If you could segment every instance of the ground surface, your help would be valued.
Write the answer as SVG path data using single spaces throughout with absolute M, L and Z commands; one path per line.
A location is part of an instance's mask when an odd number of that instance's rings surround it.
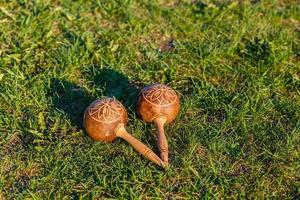
M 155 197 L 175 199 L 188 198 L 261 198 L 296 199 L 300 197 L 300 3 L 296 0 L 259 1 L 145 1 L 131 0 L 105 1 L 34 1 L 26 0 L 10 1 L 0 0 L 0 195 L 0 199 L 57 199 L 100 198 L 151 199 Z M 97 98 L 113 95 L 125 105 L 129 112 L 128 131 L 157 151 L 154 136 L 155 130 L 153 126 L 144 124 L 135 114 L 135 100 L 140 88 L 154 82 L 166 83 L 178 91 L 181 99 L 181 112 L 175 123 L 166 127 L 169 143 L 171 168 L 165 172 L 147 161 L 139 155 L 125 142 L 119 139 L 109 144 L 90 141 L 82 126 L 82 114 L 87 105 Z

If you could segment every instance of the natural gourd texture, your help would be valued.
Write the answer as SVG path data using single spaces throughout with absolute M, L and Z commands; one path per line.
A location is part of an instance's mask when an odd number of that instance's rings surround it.
M 164 124 L 167 123 L 173 122 L 176 118 L 178 114 L 180 106 L 179 102 L 179 98 L 176 92 L 171 88 L 165 85 L 161 84 L 156 84 L 147 86 L 141 90 L 138 98 L 137 109 L 138 115 L 146 122 L 150 123 L 154 122 L 158 130 L 157 135 L 157 139 L 158 147 L 160 151 L 160 156 L 164 162 L 168 163 L 168 145 L 166 137 L 164 133 Z
M 98 140 L 112 142 L 116 137 L 116 129 L 121 126 L 126 124 L 128 120 L 128 116 L 126 111 L 122 104 L 118 101 L 112 98 L 106 98 L 104 99 L 99 99 L 92 102 L 86 110 L 84 116 L 84 126 L 87 132 L 92 139 L 97 141 Z
M 122 104 L 118 101 L 112 98 L 105 98 L 96 100 L 89 105 L 84 114 L 84 126 L 88 134 L 92 140 L 97 141 L 104 141 L 109 142 L 113 141 L 117 137 L 121 137 L 134 147 L 137 151 L 143 155 L 148 159 L 160 166 L 165 167 L 165 165 L 161 159 L 150 149 L 144 144 L 135 138 L 131 135 L 127 133 L 124 126 L 125 126 L 128 120 L 128 115 L 126 110 Z

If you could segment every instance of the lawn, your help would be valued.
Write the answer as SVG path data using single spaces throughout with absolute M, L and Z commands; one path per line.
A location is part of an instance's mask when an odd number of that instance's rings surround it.
M 0 199 L 151 199 L 300 199 L 300 4 L 298 0 L 253 0 L 249 1 L 199 0 L 162 0 L 150 1 L 128 0 L 62 1 L 30 0 L 0 0 Z M 123 103 L 129 114 L 128 131 L 157 152 L 154 126 L 143 122 L 135 112 L 136 100 L 139 90 L 150 83 L 163 83 L 169 85 L 179 93 L 181 109 L 175 122 L 165 126 L 170 150 L 170 169 L 164 170 L 147 161 L 122 139 L 116 139 L 113 143 L 93 142 L 87 135 L 82 125 L 83 111 L 95 99 L 108 96 L 114 97 Z

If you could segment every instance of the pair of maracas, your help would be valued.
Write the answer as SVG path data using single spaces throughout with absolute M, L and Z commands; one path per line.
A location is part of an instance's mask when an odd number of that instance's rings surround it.
M 113 98 L 97 99 L 89 105 L 84 114 L 84 126 L 91 139 L 95 141 L 104 141 L 111 142 L 117 137 L 121 137 L 134 147 L 134 149 L 151 161 L 162 167 L 166 167 L 168 164 L 168 145 L 166 137 L 164 133 L 164 124 L 174 121 L 178 113 L 180 105 L 179 104 L 179 99 L 177 93 L 171 88 L 162 84 L 153 84 L 142 89 L 138 97 L 137 110 L 138 115 L 147 123 L 155 123 L 158 130 L 157 133 L 157 141 L 160 154 L 160 158 L 148 147 L 140 141 L 131 135 L 126 131 L 124 126 L 126 125 L 128 119 L 128 115 L 126 110 L 120 102 Z

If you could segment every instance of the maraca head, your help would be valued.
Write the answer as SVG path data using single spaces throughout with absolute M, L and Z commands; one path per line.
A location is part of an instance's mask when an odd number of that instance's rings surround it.
M 98 99 L 91 103 L 85 111 L 84 116 L 84 126 L 88 135 L 94 140 L 109 141 L 107 142 L 113 141 L 116 137 L 116 130 L 121 126 L 126 124 L 128 119 L 128 115 L 126 110 L 122 104 L 118 101 L 112 98 L 105 98 L 103 99 Z
M 158 117 L 164 117 L 168 123 L 174 121 L 179 111 L 179 98 L 176 92 L 171 88 L 165 85 L 161 84 L 152 84 L 154 85 L 147 86 L 141 90 L 140 94 L 139 94 L 137 106 L 137 111 L 140 117 L 145 121 L 149 123 L 153 122 L 154 119 Z

